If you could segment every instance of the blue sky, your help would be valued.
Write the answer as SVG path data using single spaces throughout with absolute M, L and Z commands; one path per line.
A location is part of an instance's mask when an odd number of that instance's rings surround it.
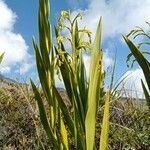
M 116 78 L 122 77 L 121 76 L 124 72 L 131 73 L 138 75 L 137 78 L 143 77 L 142 73 L 140 69 L 135 67 L 131 72 L 126 66 L 126 56 L 128 55 L 129 51 L 126 45 L 123 41 L 122 34 L 126 34 L 137 25 L 144 27 L 144 21 L 150 20 L 150 0 L 141 1 L 143 0 L 126 0 L 122 1 L 118 0 L 64 0 L 51 0 L 51 22 L 53 27 L 55 23 L 56 25 L 56 20 L 61 10 L 66 10 L 70 9 L 73 16 L 79 12 L 83 13 L 83 19 L 78 26 L 82 27 L 87 26 L 94 34 L 96 29 L 98 19 L 101 15 L 103 18 L 103 40 L 104 60 L 105 68 L 110 67 L 113 63 L 115 52 L 117 49 L 117 61 Z M 35 78 L 36 74 L 32 42 L 32 36 L 37 37 L 37 24 L 38 0 L 0 0 L 0 15 L 1 17 L 0 22 L 4 22 L 0 24 L 0 52 L 5 51 L 5 57 L 3 62 L 0 68 L 0 72 L 6 76 L 13 78 L 20 78 L 20 77 L 25 79 L 29 77 Z M 85 60 L 87 63 L 88 68 L 89 56 L 85 56 Z M 141 90 L 140 83 L 141 82 L 137 82 L 138 90 Z M 136 79 L 131 78 L 129 81 L 129 84 Z M 126 86 L 129 87 L 129 85 Z

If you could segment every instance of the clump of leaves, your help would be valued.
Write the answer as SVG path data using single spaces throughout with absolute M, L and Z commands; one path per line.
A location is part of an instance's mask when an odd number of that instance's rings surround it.
M 137 40 L 140 39 L 140 43 L 139 41 L 136 45 L 139 50 L 141 53 L 141 54 L 146 55 L 150 55 L 150 52 L 146 50 L 143 50 L 144 45 L 145 46 L 149 46 L 150 45 L 150 24 L 149 22 L 146 22 L 146 23 L 149 28 L 148 30 L 149 30 L 149 31 L 145 31 L 143 28 L 142 28 L 138 26 L 134 28 L 136 29 L 131 30 L 129 34 L 128 34 L 125 36 L 129 38 L 130 36 L 133 40 Z M 127 65 L 129 68 L 129 64 L 128 64 L 130 60 L 133 55 L 131 52 L 127 57 L 126 63 L 127 61 Z M 136 59 L 134 59 L 133 61 L 132 59 L 131 67 L 133 67 L 133 66 L 136 61 Z
M 39 0 L 39 47 L 34 38 L 33 43 L 35 52 L 38 74 L 43 92 L 48 104 L 49 111 L 47 112 L 44 105 L 44 100 L 41 96 L 38 89 L 32 81 L 31 82 L 32 86 L 38 106 L 41 121 L 49 139 L 51 142 L 53 149 L 70 149 L 72 146 L 70 139 L 71 138 L 73 142 L 74 149 L 92 150 L 96 148 L 95 143 L 95 132 L 96 118 L 98 110 L 100 106 L 100 102 L 104 98 L 105 102 L 104 110 L 104 114 L 100 137 L 99 146 L 101 150 L 107 149 L 108 145 L 109 117 L 109 109 L 110 91 L 102 97 L 100 97 L 103 87 L 104 75 L 102 69 L 102 61 L 103 55 L 101 46 L 102 30 L 102 20 L 100 19 L 97 30 L 95 38 L 94 43 L 91 43 L 91 32 L 86 29 L 79 29 L 78 23 L 78 19 L 82 16 L 79 14 L 72 20 L 69 11 L 62 11 L 60 16 L 58 20 L 58 26 L 55 30 L 57 43 L 57 46 L 54 46 L 52 42 L 52 35 L 49 18 L 49 0 Z M 54 74 L 56 69 L 61 76 L 65 88 L 72 108 L 68 109 L 64 101 L 58 91 L 55 85 L 56 80 Z M 88 80 L 83 60 L 83 50 L 91 50 L 91 58 L 89 78 Z M 71 47 L 69 53 L 65 47 L 65 40 L 69 40 Z M 64 36 L 61 31 L 65 29 L 69 32 L 68 36 Z
M 127 44 L 131 52 L 131 54 L 129 54 L 127 58 L 127 62 L 129 61 L 132 55 L 134 56 L 135 60 L 133 60 L 132 67 L 134 63 L 136 60 L 143 71 L 145 77 L 146 83 L 145 85 L 141 79 L 141 82 L 145 96 L 145 99 L 146 97 L 148 107 L 150 108 L 150 63 L 148 58 L 144 56 L 144 54 L 148 54 L 149 56 L 150 52 L 144 51 L 146 50 L 141 50 L 141 49 L 143 45 L 148 45 L 149 47 L 150 43 L 150 36 L 148 31 L 148 33 L 144 31 L 145 30 L 139 27 L 137 27 L 137 28 L 133 30 L 126 36 L 124 36 L 125 41 Z M 144 36 L 144 41 L 141 42 L 137 45 L 136 45 L 129 39 L 129 35 L 130 36 L 132 35 L 134 39 L 141 36 Z M 150 28 L 150 25 L 147 21 L 147 23 Z

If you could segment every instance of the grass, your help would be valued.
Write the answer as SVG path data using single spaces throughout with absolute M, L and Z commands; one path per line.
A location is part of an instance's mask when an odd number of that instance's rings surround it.
M 23 90 L 23 94 L 18 88 L 13 90 L 7 89 L 1 89 L 0 100 L 1 98 L 0 105 L 0 122 L 1 124 L 0 149 L 4 150 L 9 149 L 15 150 L 16 149 L 22 150 L 23 149 L 37 149 L 41 146 L 38 141 L 40 140 L 45 149 L 50 149 L 51 145 L 44 131 L 40 121 L 36 107 L 35 101 L 32 90 L 25 88 Z M 149 150 L 149 142 L 150 134 L 148 129 L 150 124 L 149 119 L 150 114 L 148 109 L 143 106 L 143 102 L 137 100 L 138 104 L 136 104 L 134 99 L 130 99 L 130 103 L 128 100 L 122 100 L 119 97 L 114 99 L 110 106 L 110 117 L 109 142 L 108 140 L 109 145 L 109 149 L 135 149 L 144 150 L 142 149 Z M 99 147 L 100 131 L 100 126 L 102 122 L 103 112 L 104 107 L 100 107 L 98 111 L 96 122 L 96 127 L 95 142 L 98 148 Z M 66 99 L 66 93 L 61 88 L 60 94 Z M 70 138 L 72 145 L 71 149 L 73 149 L 74 145 L 73 139 Z M 139 106 L 139 102 L 141 106 L 137 107 L 137 105 Z M 24 97 L 28 97 L 28 100 Z
M 34 97 L 30 87 L 26 85 L 20 85 L 14 84 L 16 85 L 9 85 L 0 89 L 0 129 L 1 133 L 0 138 L 0 149 L 29 149 L 38 149 L 41 141 L 45 147 L 45 148 L 50 149 L 50 145 L 47 138 L 46 139 L 46 135 L 43 131 L 38 114 L 38 113 Z

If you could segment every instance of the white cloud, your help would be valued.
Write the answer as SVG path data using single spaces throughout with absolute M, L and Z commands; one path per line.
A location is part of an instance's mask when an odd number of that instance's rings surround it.
M 124 1 L 118 0 L 89 0 L 89 4 L 87 9 L 85 10 L 76 10 L 72 13 L 73 15 L 77 13 L 78 12 L 82 12 L 84 15 L 83 19 L 81 23 L 81 26 L 85 26 L 92 30 L 94 32 L 95 32 L 98 22 L 100 16 L 104 17 L 103 18 L 103 23 L 104 39 L 109 37 L 113 37 L 121 34 L 125 34 L 129 32 L 133 27 L 138 26 L 143 26 L 144 22 L 150 20 L 150 0 L 136 0 L 138 1 L 132 0 L 122 0 Z
M 32 68 L 33 68 L 34 64 L 35 66 L 35 61 L 33 60 L 33 56 L 29 55 L 28 55 L 26 60 L 22 63 L 21 62 L 18 70 L 18 71 L 20 74 L 21 75 L 25 74 L 26 73 Z M 27 61 L 28 61 L 28 62 L 27 63 Z
M 146 86 L 146 83 L 144 75 L 142 71 L 142 69 L 138 69 L 140 68 L 133 70 L 131 70 L 125 73 L 121 79 L 121 81 L 124 77 L 125 79 L 120 86 L 120 89 L 122 89 L 122 94 L 125 96 L 141 98 L 144 98 L 144 95 L 143 90 L 141 84 L 141 78 L 145 84 Z
M 8 8 L 8 6 L 3 2 L 5 1 L 0 0 L 0 15 L 1 17 L 0 30 L 12 30 L 14 24 L 17 16 L 16 15 L 13 11 L 12 13 L 12 10 Z
M 26 73 L 33 65 L 33 63 L 31 63 L 31 57 L 32 57 L 28 52 L 28 47 L 26 43 L 21 34 L 17 33 L 14 32 L 13 29 L 17 17 L 15 13 L 9 8 L 3 0 L 0 0 L 0 14 L 1 18 L 0 29 L 0 53 L 5 51 L 5 55 L 2 63 L 0 67 L 0 72 L 3 73 L 9 73 L 13 67 L 14 68 L 16 69 L 12 71 L 14 72 L 18 72 L 21 74 Z
M 145 26 L 145 21 L 150 21 L 150 0 L 136 0 L 138 1 L 132 0 L 122 0 L 124 1 L 118 0 L 88 0 L 88 5 L 87 9 L 81 10 L 75 10 L 72 14 L 72 16 L 75 16 L 80 11 L 83 15 L 83 19 L 79 22 L 80 27 L 85 27 L 89 29 L 94 33 L 93 35 L 94 37 L 95 33 L 100 16 L 102 16 L 103 32 L 103 39 L 106 40 L 109 38 L 114 38 L 114 37 L 118 38 L 119 41 L 121 37 L 121 34 L 126 34 L 136 26 L 140 26 L 145 28 L 147 30 Z M 141 77 L 144 81 L 144 76 L 141 69 L 137 69 L 135 70 L 129 71 L 124 75 L 130 74 L 128 78 L 126 80 L 124 84 L 124 88 L 128 91 L 130 96 L 143 98 L 143 91 L 141 85 Z M 111 56 L 106 55 L 110 53 L 106 53 L 108 52 L 104 53 L 104 64 L 111 64 L 112 62 Z M 86 57 L 85 61 L 87 65 L 89 61 Z M 135 92 L 131 92 L 131 90 L 137 91 Z
M 111 56 L 110 57 L 110 52 L 107 48 L 103 53 L 103 63 L 104 69 L 107 69 L 108 67 L 113 66 L 113 60 Z

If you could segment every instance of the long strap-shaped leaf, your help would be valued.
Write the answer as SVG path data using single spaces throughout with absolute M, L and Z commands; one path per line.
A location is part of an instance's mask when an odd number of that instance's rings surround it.
M 149 90 L 150 93 L 150 64 L 146 59 L 145 57 L 144 59 L 144 57 L 137 47 L 135 46 L 131 40 L 129 40 L 125 35 L 124 38 L 127 44 L 130 49 L 130 50 L 136 59 L 142 69 L 145 76 L 145 80 L 146 79 Z
M 149 95 L 148 91 L 145 86 L 142 80 L 141 79 L 142 86 L 144 93 L 147 103 L 149 109 L 150 111 L 150 93 Z
M 73 106 L 73 102 L 75 104 L 75 108 L 77 111 L 79 117 L 80 117 L 78 121 L 79 123 L 79 120 L 82 124 L 82 128 L 84 129 L 84 111 L 80 96 L 79 95 L 78 86 L 77 88 L 77 83 L 75 81 L 75 74 L 74 76 L 73 71 L 69 63 L 69 59 L 68 61 L 67 56 L 64 55 L 63 61 L 62 60 L 62 56 L 60 55 L 59 54 L 59 59 L 62 63 L 60 67 L 61 74 L 64 82 L 64 84 L 66 88 L 67 93 L 71 101 L 71 102 Z M 63 44 L 61 46 L 62 51 L 66 52 L 65 51 Z M 56 48 L 55 51 L 56 49 L 56 54 L 58 54 L 58 52 Z
M 79 142 L 78 142 L 80 149 L 84 149 L 80 147 L 84 147 L 83 138 L 80 136 L 82 136 L 78 127 L 77 129 L 70 114 L 64 102 L 64 101 L 57 90 L 56 87 L 53 86 L 53 88 L 56 98 L 58 102 L 58 104 L 62 112 L 63 118 L 67 126 L 70 131 L 71 135 L 74 136 L 75 134 L 75 130 L 77 130 L 78 136 L 77 134 L 78 138 Z
M 63 149 L 69 150 L 68 137 L 67 131 L 63 120 L 62 118 L 60 121 L 60 128 L 61 132 L 60 130 L 61 134 L 63 143 L 65 148 Z
M 50 140 L 51 141 L 52 141 L 54 147 L 57 149 L 58 145 L 57 140 L 56 140 L 52 130 L 48 122 L 44 106 L 42 99 L 35 85 L 32 81 L 31 79 L 31 83 L 32 87 L 35 97 L 36 100 L 38 105 L 40 115 L 40 119 L 44 128 L 44 131 L 45 129 L 47 135 Z
M 87 96 L 88 92 L 87 94 L 88 90 L 87 92 L 88 88 L 87 80 L 86 73 L 84 63 L 83 61 L 82 52 L 80 52 L 80 58 L 78 68 L 78 74 L 77 72 L 78 76 L 78 81 L 79 91 L 82 103 L 84 110 L 85 115 L 86 113 L 86 111 L 87 107 L 86 109 L 87 103 Z
M 64 101 L 57 90 L 55 86 L 53 86 L 53 88 L 56 98 L 58 102 L 58 104 L 61 109 L 64 119 L 65 120 L 70 131 L 74 136 L 74 124 L 70 114 L 67 107 L 64 102 Z
M 47 77 L 45 68 L 42 58 L 40 54 L 40 51 L 34 38 L 33 39 L 33 44 L 35 53 L 36 61 L 37 68 L 40 81 L 40 82 L 42 86 L 42 88 L 45 94 L 49 104 L 52 104 L 50 91 L 47 81 Z
M 45 62 L 45 65 L 49 66 L 49 62 L 48 64 L 49 59 L 49 55 L 48 55 L 50 52 L 52 48 L 52 41 L 51 28 L 49 20 L 50 16 L 50 12 L 49 8 L 50 10 L 49 4 L 50 6 L 49 0 L 39 0 L 39 10 L 38 19 L 39 33 L 40 47 L 42 56 Z
M 101 65 L 102 58 L 101 49 L 101 38 L 102 26 L 101 19 L 100 19 L 96 34 L 96 35 L 92 51 L 91 65 L 90 68 L 90 76 L 89 87 L 88 96 L 87 113 L 85 122 L 86 134 L 86 149 L 89 150 L 93 150 L 94 146 L 95 136 L 95 129 L 96 117 L 97 107 L 97 103 L 99 99 L 100 93 L 100 85 L 101 69 L 102 66 Z
M 72 105 L 73 102 L 72 101 L 72 96 L 73 96 L 71 84 L 70 78 L 70 74 L 71 70 L 70 71 L 69 62 L 67 65 L 68 60 L 67 62 L 67 58 L 66 54 L 64 54 L 64 58 L 65 56 L 64 60 L 65 58 L 66 60 L 60 67 L 60 69 L 62 76 L 63 82 L 65 86 L 67 94 L 68 94 L 69 99 Z M 55 51 L 57 55 L 59 56 L 59 60 L 62 61 L 61 55 L 60 57 L 58 54 L 59 54 L 57 49 L 56 48 L 55 46 Z M 61 49 L 65 52 L 63 44 L 61 45 Z
M 108 148 L 108 139 L 109 125 L 109 104 L 110 96 L 109 92 L 107 92 L 105 100 L 105 104 L 104 108 L 105 106 L 104 111 L 103 120 L 101 129 L 100 144 L 99 150 L 107 150 Z

